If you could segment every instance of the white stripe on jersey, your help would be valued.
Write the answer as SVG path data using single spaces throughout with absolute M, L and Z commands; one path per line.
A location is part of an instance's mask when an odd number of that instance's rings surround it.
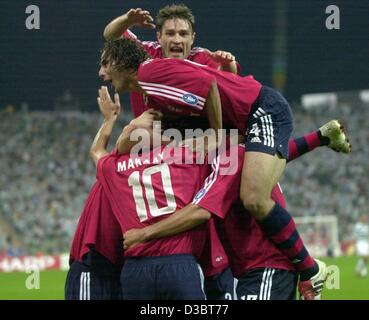
M 233 291 L 234 289 L 233 296 L 233 300 L 238 300 L 237 291 L 238 279 L 236 278 L 234 278 L 234 284 Z
M 281 193 L 283 194 L 283 191 L 281 186 L 279 182 L 278 181 L 277 185 Z
M 264 272 L 263 273 L 261 285 L 259 295 L 259 300 L 264 300 L 264 287 L 266 284 L 266 280 L 269 268 L 265 268 Z
M 159 92 L 165 93 L 169 95 L 173 95 L 179 97 L 181 101 L 184 94 L 178 93 L 164 89 L 155 88 L 155 87 L 146 86 L 142 86 L 142 88 L 148 92 L 149 92 L 149 89 L 152 92 Z M 203 106 L 205 102 L 199 101 L 197 104 L 201 106 Z M 184 100 L 183 102 L 185 102 Z
M 168 95 L 158 92 L 154 91 L 150 91 L 146 89 L 143 87 L 148 94 L 151 95 L 155 95 L 165 97 L 172 100 L 176 100 L 188 104 L 186 105 L 190 105 L 197 109 L 201 110 L 204 108 L 197 105 L 193 105 L 186 102 L 182 99 L 177 97 Z
M 272 278 L 275 272 L 275 269 L 272 269 L 271 274 L 269 280 L 269 284 L 267 298 L 266 300 L 270 300 L 271 296 L 272 282 Z
M 264 119 L 264 117 L 262 117 L 260 118 L 262 125 L 262 132 L 263 138 L 264 142 L 263 140 L 264 145 L 270 146 L 269 143 L 268 137 L 266 133 L 266 127 Z
M 265 280 L 265 284 L 264 289 L 263 296 L 262 300 L 267 300 L 267 295 L 269 287 L 270 282 L 270 278 L 272 270 L 269 267 L 267 273 Z
M 204 48 L 198 47 L 194 47 L 190 50 L 190 54 L 189 55 L 195 54 L 200 52 L 204 52 L 205 51 Z
M 271 115 L 265 115 L 260 118 L 262 125 L 262 130 L 264 142 L 264 145 L 266 145 L 273 148 L 274 146 L 274 140 L 273 125 Z
M 154 48 L 155 49 L 157 49 L 161 47 L 160 43 L 153 41 L 141 41 L 142 45 Z
M 201 289 L 204 295 L 205 300 L 207 300 L 206 294 L 204 288 L 204 284 L 205 278 L 201 267 L 198 263 L 197 265 L 199 272 L 201 285 Z
M 80 286 L 79 299 L 82 300 L 83 300 L 83 283 L 84 273 L 83 271 L 80 275 Z
M 184 61 L 191 63 L 197 66 L 204 67 L 206 67 L 206 65 L 195 62 L 190 60 L 184 59 Z
M 165 97 L 169 99 L 176 100 L 201 110 L 203 109 L 206 99 L 197 95 L 177 88 L 153 83 L 148 83 L 139 81 L 140 86 L 145 90 L 148 94 L 161 96 Z M 183 99 L 185 95 L 195 96 L 197 100 L 195 104 L 194 103 L 190 103 Z
M 87 295 L 86 300 L 90 300 L 90 272 L 87 272 Z
M 218 176 L 219 172 L 220 161 L 220 157 L 218 156 L 213 160 L 212 169 L 213 169 L 210 175 L 206 178 L 203 189 L 201 190 L 204 190 L 204 194 L 200 198 L 196 199 L 196 195 L 192 203 L 195 204 L 197 204 L 209 190 L 212 186 L 216 180 Z
M 182 95 L 189 94 L 193 95 L 200 101 L 204 103 L 205 103 L 206 100 L 207 99 L 194 94 L 187 91 L 170 86 L 165 85 L 161 84 L 139 81 L 139 84 L 142 86 L 152 87 L 160 89 L 165 89 L 170 91 L 174 93 L 172 94 L 178 94 L 178 93 Z
M 136 41 L 140 43 L 145 46 L 152 47 L 155 49 L 157 49 L 161 47 L 160 43 L 156 41 L 142 41 L 139 39 L 138 39 L 137 35 L 133 33 L 130 29 L 128 29 L 125 31 L 129 34 L 127 35 L 132 38 Z
M 137 41 L 139 41 L 138 38 L 131 30 L 127 29 L 126 32 L 128 33 L 129 37 L 131 37 L 135 39 Z
M 270 133 L 271 142 L 271 146 L 273 149 L 274 145 L 274 132 L 272 119 L 270 114 L 269 116 L 268 114 L 267 118 L 269 121 L 268 120 Z

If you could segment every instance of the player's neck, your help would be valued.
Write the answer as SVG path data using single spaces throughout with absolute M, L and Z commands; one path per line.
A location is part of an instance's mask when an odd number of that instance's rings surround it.
M 133 91 L 137 92 L 144 93 L 144 91 L 141 87 L 138 82 L 137 75 L 137 73 L 135 73 L 131 75 L 129 91 Z

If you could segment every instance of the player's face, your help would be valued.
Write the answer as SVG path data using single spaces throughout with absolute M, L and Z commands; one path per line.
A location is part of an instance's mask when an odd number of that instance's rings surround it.
M 174 19 L 166 20 L 163 25 L 161 29 L 157 34 L 157 38 L 159 43 L 161 44 L 164 57 L 186 59 L 188 56 L 194 41 L 195 34 L 192 30 L 190 23 L 186 20 L 176 18 Z
M 129 84 L 129 78 L 128 73 L 124 72 L 120 72 L 110 63 L 106 64 L 101 64 L 99 72 L 99 77 L 105 82 L 111 83 L 117 93 L 121 93 L 128 90 Z

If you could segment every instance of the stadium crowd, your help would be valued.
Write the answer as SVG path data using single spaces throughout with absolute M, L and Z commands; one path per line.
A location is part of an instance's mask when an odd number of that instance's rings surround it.
M 67 113 L 51 112 L 16 112 L 12 113 L 0 112 L 0 126 L 3 133 L 0 137 L 1 148 L 0 153 L 1 160 L 0 167 L 3 173 L 0 177 L 0 213 L 14 228 L 27 248 L 27 253 L 35 254 L 39 251 L 52 254 L 68 251 L 70 246 L 77 222 L 86 197 L 95 178 L 95 169 L 88 156 L 89 148 L 94 135 L 102 120 L 99 113 L 89 113 L 71 112 Z
M 25 246 L 25 251 L 30 254 L 41 252 L 51 254 L 69 251 L 72 239 L 82 207 L 95 178 L 95 169 L 88 156 L 89 148 L 95 133 L 102 120 L 100 113 L 64 112 L 12 112 L 0 111 L 0 145 L 1 168 L 0 183 L 0 216 L 11 224 Z M 288 165 L 282 184 L 290 211 L 294 216 L 335 214 L 339 217 L 340 239 L 350 238 L 351 225 L 357 220 L 360 213 L 367 212 L 369 203 L 367 184 L 368 180 L 369 133 L 365 128 L 365 121 L 369 116 L 369 110 L 367 105 L 357 103 L 349 105 L 340 105 L 335 108 L 318 108 L 307 111 L 297 104 L 293 105 L 295 120 L 294 138 L 315 129 L 334 118 L 342 119 L 347 128 L 354 151 L 349 155 L 337 154 L 325 148 L 321 148 Z M 121 127 L 129 120 L 128 116 L 122 119 Z M 114 141 L 118 134 L 118 129 L 111 140 Z M 6 242 L 2 238 L 1 247 Z
M 296 137 L 311 129 L 316 128 L 333 118 L 341 119 L 348 132 L 353 149 L 352 153 L 348 155 L 340 154 L 321 148 L 289 164 L 282 182 L 288 206 L 295 216 L 310 215 L 338 215 L 340 240 L 351 239 L 352 226 L 358 219 L 360 214 L 368 211 L 369 198 L 368 193 L 368 179 L 369 173 L 368 166 L 369 148 L 368 144 L 369 134 L 365 122 L 369 115 L 369 110 L 367 105 L 360 103 L 349 104 L 341 104 L 334 108 L 325 107 L 308 110 L 298 107 L 293 108 L 295 119 L 295 130 L 293 136 Z

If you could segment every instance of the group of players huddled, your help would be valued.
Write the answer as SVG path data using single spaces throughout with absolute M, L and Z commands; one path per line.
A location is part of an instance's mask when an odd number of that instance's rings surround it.
M 189 300 L 246 300 L 295 299 L 297 287 L 302 299 L 320 299 L 327 273 L 326 264 L 310 256 L 297 230 L 293 219 L 287 210 L 279 180 L 287 163 L 320 146 L 327 146 L 335 151 L 349 153 L 351 148 L 342 125 L 334 119 L 317 130 L 297 139 L 290 140 L 293 125 L 292 112 L 286 99 L 275 90 L 259 83 L 253 76 L 240 77 L 240 66 L 231 53 L 219 50 L 214 52 L 198 47 L 192 48 L 195 36 L 195 21 L 190 9 L 184 5 L 173 4 L 160 10 L 154 23 L 150 13 L 140 8 L 132 9 L 110 22 L 104 30 L 105 44 L 102 50 L 99 75 L 105 82 L 110 82 L 116 92 L 113 100 L 105 86 L 99 90 L 98 104 L 104 120 L 91 146 L 90 155 L 96 166 L 96 182 L 92 187 L 79 221 L 70 252 L 70 269 L 66 280 L 65 299 L 109 299 L 142 300 L 162 299 Z M 121 111 L 119 95 L 129 91 L 134 118 L 122 131 L 112 151 L 106 151 L 112 130 Z M 134 26 L 157 28 L 157 41 L 140 41 L 129 29 Z M 187 129 L 201 128 L 196 137 L 183 141 L 173 141 L 170 128 L 183 132 Z M 153 143 L 158 135 L 160 143 Z

